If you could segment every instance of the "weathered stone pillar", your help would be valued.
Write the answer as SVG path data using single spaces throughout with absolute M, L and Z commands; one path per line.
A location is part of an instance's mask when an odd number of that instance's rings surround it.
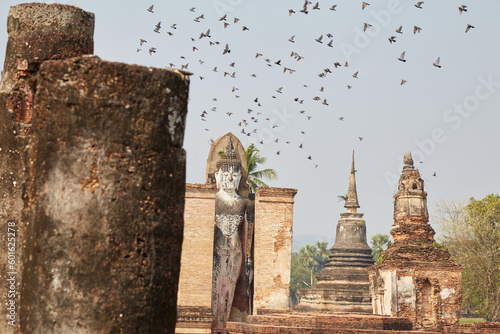
M 2 192 L 0 205 L 0 333 L 18 333 L 19 315 L 19 291 L 22 281 L 21 275 L 26 224 L 22 216 L 26 197 L 25 170 L 26 145 L 30 137 L 36 88 L 37 72 L 42 61 L 49 59 L 60 59 L 85 54 L 93 54 L 94 15 L 77 8 L 65 5 L 32 3 L 15 6 L 10 9 L 7 22 L 8 38 L 4 67 L 0 87 L 0 188 Z
M 291 262 L 294 195 L 298 192 L 294 189 L 259 187 L 256 192 L 255 203 L 255 212 L 254 277 L 254 314 L 263 314 L 266 310 L 279 311 L 289 310 L 289 297 Z
M 183 228 L 185 177 L 185 153 L 182 148 L 187 107 L 189 79 L 182 72 L 106 62 L 92 55 L 64 60 L 46 61 L 40 67 L 34 111 L 33 130 L 29 148 L 28 233 L 21 294 L 21 333 L 172 333 L 175 327 L 177 289 Z

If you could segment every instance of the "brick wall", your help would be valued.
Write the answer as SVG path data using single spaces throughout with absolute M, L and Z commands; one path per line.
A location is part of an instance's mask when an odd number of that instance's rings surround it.
M 211 319 L 211 301 L 212 279 L 213 249 L 214 218 L 216 185 L 192 184 L 186 183 L 184 218 L 185 222 L 184 229 L 184 238 L 181 259 L 181 266 L 178 297 L 178 318 L 177 333 L 189 331 L 179 329 L 184 327 L 197 328 L 210 327 Z
M 215 185 L 207 184 L 186 184 L 185 208 L 184 213 L 184 238 L 181 259 L 181 267 L 178 298 L 178 320 L 176 333 L 205 333 L 211 324 L 211 300 L 215 195 L 217 191 Z M 256 205 L 254 247 L 254 315 L 259 309 L 284 310 L 288 309 L 291 257 L 293 214 L 293 199 L 297 191 L 293 189 L 275 188 L 258 188 L 255 201 Z
M 293 211 L 294 196 L 298 191 L 294 189 L 276 188 L 258 188 L 256 192 L 256 200 L 254 259 L 255 272 L 254 279 L 254 314 L 258 314 L 260 309 L 289 310 L 289 293 L 292 241 Z

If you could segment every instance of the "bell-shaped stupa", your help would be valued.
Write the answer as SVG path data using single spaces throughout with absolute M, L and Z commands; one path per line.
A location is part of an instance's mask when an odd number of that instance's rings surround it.
M 345 207 L 348 211 L 341 214 L 341 218 L 337 224 L 336 239 L 325 267 L 316 277 L 319 281 L 309 289 L 299 290 L 301 301 L 293 310 L 308 312 L 349 312 L 372 313 L 372 307 L 369 287 L 370 285 L 368 273 L 366 268 L 374 264 L 370 248 L 367 243 L 365 222 L 362 218 L 364 213 L 357 213 L 359 206 L 356 186 L 354 160 L 354 151 L 353 153 L 351 171 L 349 179 L 349 185 Z

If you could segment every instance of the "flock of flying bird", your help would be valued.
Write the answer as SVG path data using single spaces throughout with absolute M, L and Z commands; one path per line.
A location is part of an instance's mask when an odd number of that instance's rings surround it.
M 273 122 L 274 118 L 268 117 L 269 111 L 264 111 L 260 99 L 255 97 L 251 108 L 245 106 L 246 112 L 226 111 L 227 118 L 236 113 L 248 116 L 236 121 L 241 130 L 241 134 L 258 140 L 257 144 L 265 145 L 269 142 L 291 144 L 290 139 L 280 142 L 280 138 L 266 140 L 258 139 L 259 124 L 266 122 Z M 221 63 L 225 56 L 231 53 L 230 43 L 222 43 L 212 39 L 211 28 L 200 32 L 198 37 L 189 37 L 192 43 L 192 57 L 180 56 L 186 64 L 181 64 L 179 69 L 189 74 L 189 63 L 194 62 L 192 58 L 198 55 L 199 47 L 195 45 L 198 40 L 208 39 L 208 46 L 220 47 Z M 282 67 L 283 73 L 291 75 L 297 71 L 289 65 L 282 64 L 282 60 L 271 60 L 258 51 L 254 58 L 263 60 L 263 65 L 269 67 Z M 239 23 L 240 19 L 235 17 L 231 18 L 226 14 L 217 19 L 224 29 L 237 27 L 243 32 L 250 31 L 248 27 Z M 312 11 L 320 10 L 320 3 L 305 0 L 301 9 L 289 9 L 288 13 L 290 17 L 297 15 L 305 15 Z M 220 63 L 212 68 L 213 72 L 222 74 L 226 78 L 236 79 L 236 71 L 232 70 L 236 65 L 236 61 L 225 64 Z M 177 23 L 169 24 L 168 32 L 164 30 L 160 20 L 152 29 L 155 34 L 165 33 L 169 36 L 173 36 L 177 28 Z M 328 33 L 313 39 L 318 43 L 323 44 L 333 49 L 333 35 Z M 217 111 L 217 105 L 208 110 L 203 110 L 200 116 L 201 121 L 208 122 L 211 114 Z M 200 24 L 205 18 L 204 14 L 198 15 L 196 7 L 192 7 L 188 10 L 193 13 L 193 21 Z M 403 34 L 403 25 L 395 29 L 395 34 L 388 37 L 389 43 L 396 43 L 398 34 Z M 301 61 L 305 57 L 292 50 L 288 57 L 295 61 Z M 311 99 L 320 103 L 325 106 L 329 105 L 328 100 L 317 95 Z M 348 60 L 342 63 L 335 61 L 332 68 L 336 69 L 340 67 L 349 68 Z M 325 67 L 318 77 L 323 78 L 332 73 L 332 69 Z M 235 98 L 240 98 L 239 89 L 235 86 L 229 89 Z M 147 41 L 141 38 L 136 52 L 141 52 Z M 460 15 L 468 11 L 467 5 L 462 5 L 457 8 Z M 300 110 L 298 114 L 304 114 L 306 120 L 311 120 L 312 116 L 304 110 Z M 424 8 L 424 1 L 419 1 L 413 5 L 420 10 Z M 205 79 L 208 74 L 202 70 L 198 76 L 200 81 Z M 408 60 L 404 58 L 407 51 L 403 51 L 398 60 L 404 63 Z M 437 68 L 441 68 L 441 60 L 439 56 L 433 64 Z M 300 105 L 304 103 L 304 99 L 297 97 L 292 100 Z M 150 56 L 157 52 L 157 48 L 152 46 L 148 50 Z M 421 27 L 413 26 L 413 34 L 421 33 Z M 365 10 L 370 4 L 366 2 L 361 2 L 361 10 Z M 368 23 L 363 23 L 363 30 L 371 29 L 372 25 Z M 275 123 L 264 125 L 272 130 L 278 127 Z M 475 27 L 469 24 L 465 27 L 465 34 Z M 327 7 L 331 11 L 337 11 L 338 4 Z M 148 12 L 154 14 L 154 4 L 147 8 Z M 296 41 L 294 35 L 287 40 L 293 45 Z M 218 70 L 227 64 L 231 69 L 224 71 Z M 359 71 L 355 71 L 352 75 L 353 79 L 358 79 Z M 279 87 L 275 92 L 282 95 L 284 87 Z M 177 69 L 175 63 L 168 63 L 170 68 Z M 304 148 L 303 143 L 297 144 L 298 149 Z M 211 102 L 217 102 L 219 97 L 213 97 Z M 311 155 L 304 154 L 308 160 L 312 160 Z M 406 80 L 402 79 L 400 85 L 407 84 Z M 325 89 L 322 85 L 319 90 L 322 94 Z M 282 149 L 278 149 L 275 154 L 280 155 Z M 199 64 L 203 65 L 205 61 L 198 59 Z M 257 78 L 257 74 L 252 73 L 250 77 Z M 342 122 L 345 118 L 341 116 L 337 119 Z M 351 89 L 353 85 L 347 85 L 347 89 Z M 359 141 L 363 141 L 364 137 L 358 137 Z M 271 98 L 277 99 L 276 93 Z M 301 135 L 305 135 L 305 131 L 301 131 Z M 209 127 L 204 130 L 210 131 Z M 302 85 L 307 89 L 307 85 Z

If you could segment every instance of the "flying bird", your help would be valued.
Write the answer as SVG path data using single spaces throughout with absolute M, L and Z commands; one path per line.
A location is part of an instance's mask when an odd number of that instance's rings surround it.
M 323 43 L 322 40 L 323 36 L 322 34 L 319 38 L 315 39 L 317 42 L 322 44 Z
M 361 142 L 364 138 L 362 137 L 358 137 Z
M 402 78 L 400 86 L 401 85 L 402 85 L 406 83 L 408 81 L 403 79 Z
M 154 32 L 159 33 L 159 31 L 161 27 L 161 21 L 157 23 L 155 27 Z
M 421 33 L 419 32 L 423 29 L 417 26 L 414 26 L 414 34 L 418 33 L 416 32 Z
M 333 44 L 333 40 L 329 40 L 331 41 L 327 44 L 329 47 L 333 47 L 332 42 Z
M 143 44 L 143 43 L 147 43 L 147 41 L 143 39 L 140 39 L 140 46 L 144 45 Z
M 475 27 L 469 24 L 468 23 L 465 31 L 466 34 L 471 28 L 475 28 Z
M 371 4 L 364 2 L 362 4 L 362 10 L 363 10 L 369 5 Z
M 396 36 L 392 36 L 388 38 L 388 39 L 391 44 L 394 42 L 396 42 Z
M 224 55 L 231 52 L 231 50 L 229 48 L 227 42 L 225 48 L 223 51 L 223 55 Z
M 337 5 L 332 5 L 334 6 L 330 7 L 330 10 L 335 11 L 336 11 L 336 9 Z
M 368 23 L 364 23 L 364 26 L 363 31 L 365 31 L 370 27 L 372 27 L 372 25 Z
M 465 5 L 460 5 L 462 6 L 458 7 L 460 15 L 461 14 L 463 13 L 461 12 L 467 12 L 467 6 Z
M 421 1 L 419 3 L 418 1 L 416 5 L 415 3 L 415 7 L 420 8 L 418 9 L 422 9 L 421 5 L 425 2 Z
M 396 29 L 396 33 L 398 33 L 402 34 L 403 33 L 402 30 L 402 26 L 400 26 L 400 27 Z
M 152 5 L 146 10 L 149 12 L 154 13 L 153 10 L 154 5 Z
M 295 43 L 294 39 L 295 37 L 295 35 L 292 36 L 287 40 L 293 43 Z
M 358 78 L 358 76 L 357 76 L 359 71 L 358 71 L 354 73 L 353 76 L 354 78 Z
M 441 68 L 440 61 L 440 57 L 436 58 L 438 59 L 432 64 L 435 66 L 439 68 Z
M 292 9 L 289 9 L 289 16 L 290 16 L 296 12 Z
M 399 60 L 403 62 L 406 62 L 405 58 L 404 60 L 405 55 L 405 51 L 404 50 L 398 59 Z

